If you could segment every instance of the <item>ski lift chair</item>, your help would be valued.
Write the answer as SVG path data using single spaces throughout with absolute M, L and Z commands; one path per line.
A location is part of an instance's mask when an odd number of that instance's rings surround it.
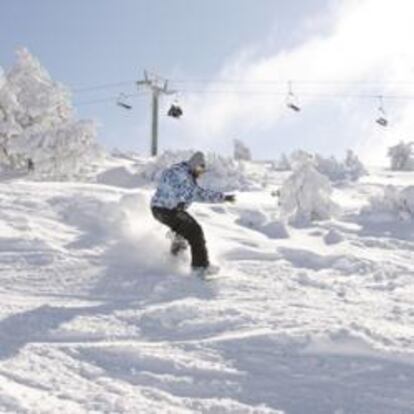
M 168 116 L 178 119 L 179 118 L 183 115 L 183 111 L 177 101 L 175 101 L 170 107 L 167 113 Z
M 288 94 L 286 98 L 286 103 L 287 107 L 291 109 L 296 112 L 298 112 L 301 110 L 297 96 L 293 93 L 292 86 L 291 82 L 289 82 L 288 87 Z
M 130 110 L 132 109 L 132 105 L 128 103 L 128 98 L 125 94 L 121 93 L 118 98 L 117 101 L 117 105 L 125 109 Z
M 388 121 L 387 119 L 383 117 L 380 117 L 376 119 L 376 122 L 380 125 L 384 127 L 386 127 L 388 125 Z
M 380 105 L 378 108 L 379 116 L 375 121 L 377 124 L 382 126 L 385 127 L 388 125 L 388 120 L 386 117 L 386 115 L 384 107 L 382 100 L 382 96 L 379 97 L 380 101 Z
M 376 120 L 376 124 L 377 122 L 380 126 L 385 127 L 388 125 L 388 121 L 386 117 L 386 113 L 384 109 L 382 96 L 379 97 L 380 103 L 380 104 L 378 108 L 379 116 Z

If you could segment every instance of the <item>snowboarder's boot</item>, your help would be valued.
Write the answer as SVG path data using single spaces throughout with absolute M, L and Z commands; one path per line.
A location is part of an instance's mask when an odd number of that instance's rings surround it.
M 220 267 L 215 265 L 210 265 L 206 267 L 192 267 L 192 274 L 203 279 L 207 279 L 219 273 L 220 269 Z

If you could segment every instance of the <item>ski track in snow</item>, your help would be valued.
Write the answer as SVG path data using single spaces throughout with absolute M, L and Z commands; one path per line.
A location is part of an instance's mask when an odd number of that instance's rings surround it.
M 165 229 L 153 221 L 146 207 L 151 191 L 87 183 L 40 183 L 18 179 L 0 183 L 0 413 L 177 413 L 402 414 L 414 412 L 414 227 L 411 223 L 371 224 L 358 212 L 368 198 L 392 180 L 398 183 L 398 174 L 381 173 L 338 189 L 335 195 L 344 209 L 340 217 L 304 228 L 289 228 L 290 238 L 269 238 L 260 226 L 254 226 L 256 208 L 273 213 L 277 202 L 266 192 L 240 193 L 239 203 L 229 206 L 193 206 L 192 211 L 204 226 L 212 258 L 222 266 L 223 277 L 208 283 L 187 274 L 188 257 L 169 259 Z M 332 229 L 341 233 L 342 241 L 329 244 L 323 238 Z M 274 183 L 279 184 L 280 178 L 275 172 Z

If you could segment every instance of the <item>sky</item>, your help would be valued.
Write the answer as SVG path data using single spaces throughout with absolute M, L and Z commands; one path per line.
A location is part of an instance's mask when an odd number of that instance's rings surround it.
M 137 90 L 134 80 L 141 80 L 145 69 L 169 80 L 169 87 L 177 91 L 176 95 L 162 97 L 160 108 L 159 150 L 199 149 L 231 154 L 233 139 L 240 139 L 251 148 L 254 157 L 260 159 L 277 158 L 281 153 L 301 149 L 342 157 L 348 148 L 354 149 L 366 162 L 379 163 L 384 161 L 387 147 L 401 140 L 410 140 L 414 122 L 414 67 L 414 53 L 410 41 L 414 36 L 414 6 L 410 0 L 211 0 L 207 2 L 195 0 L 2 0 L 0 4 L 0 66 L 6 70 L 14 63 L 16 47 L 24 46 L 39 59 L 53 77 L 71 89 L 74 105 L 80 118 L 94 118 L 98 125 L 98 140 L 103 146 L 148 154 L 150 147 L 150 95 L 141 90 L 128 101 L 134 108 L 128 111 L 115 104 L 120 93 L 136 94 Z M 285 107 L 289 81 L 300 106 L 301 112 L 295 112 Z M 173 101 L 180 104 L 185 114 L 178 120 L 165 115 Z M 374 122 L 379 115 L 380 95 L 384 95 L 382 102 L 390 126 L 385 128 Z M 94 88 L 101 85 L 113 85 L 103 88 Z

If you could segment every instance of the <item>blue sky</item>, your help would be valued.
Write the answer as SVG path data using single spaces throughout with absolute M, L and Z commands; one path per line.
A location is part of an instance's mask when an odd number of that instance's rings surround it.
M 364 37 L 363 23 L 359 26 L 365 15 L 375 34 L 387 18 L 396 26 L 404 16 L 404 12 L 395 17 L 395 22 L 389 15 L 388 0 L 312 0 L 300 1 L 264 0 L 102 0 L 3 0 L 0 6 L 0 65 L 6 69 L 13 63 L 15 47 L 24 45 L 39 59 L 53 77 L 73 89 L 73 99 L 80 117 L 95 118 L 99 124 L 99 141 L 105 146 L 149 152 L 149 96 L 134 98 L 132 111 L 126 111 L 109 102 L 86 105 L 82 103 L 136 91 L 133 84 L 86 92 L 75 92 L 80 88 L 139 79 L 146 68 L 172 80 L 171 86 L 190 90 L 178 96 L 184 110 L 184 117 L 179 121 L 166 118 L 165 111 L 173 98 L 164 99 L 161 106 L 160 127 L 160 149 L 199 148 L 230 153 L 232 140 L 239 137 L 250 146 L 258 158 L 265 158 L 300 147 L 325 153 L 341 154 L 348 147 L 367 149 L 358 137 L 363 134 L 369 135 L 368 141 L 379 140 L 382 146 L 391 139 L 378 131 L 367 118 L 375 116 L 375 103 L 347 102 L 320 100 L 302 101 L 306 107 L 300 115 L 282 111 L 284 97 L 235 94 L 214 94 L 218 84 L 174 84 L 174 80 L 215 79 L 244 79 L 244 83 L 232 88 L 262 92 L 262 86 L 249 86 L 248 82 L 258 82 L 269 79 L 315 79 L 349 81 L 394 80 L 397 72 L 402 79 L 408 79 L 411 56 L 401 62 L 405 49 L 390 45 L 383 53 L 390 63 L 399 61 L 398 71 L 393 67 L 385 74 L 381 51 L 373 51 L 369 39 L 361 47 L 350 26 L 355 26 Z M 344 55 L 349 54 L 347 61 L 338 67 L 337 47 L 344 47 Z M 351 92 L 336 85 L 334 91 Z M 198 95 L 193 91 L 201 89 L 207 93 Z M 312 59 L 325 60 L 319 66 Z M 409 110 L 405 107 L 398 107 L 400 113 Z M 224 88 L 229 91 L 233 85 L 225 84 Z M 287 89 L 281 85 L 279 91 Z

